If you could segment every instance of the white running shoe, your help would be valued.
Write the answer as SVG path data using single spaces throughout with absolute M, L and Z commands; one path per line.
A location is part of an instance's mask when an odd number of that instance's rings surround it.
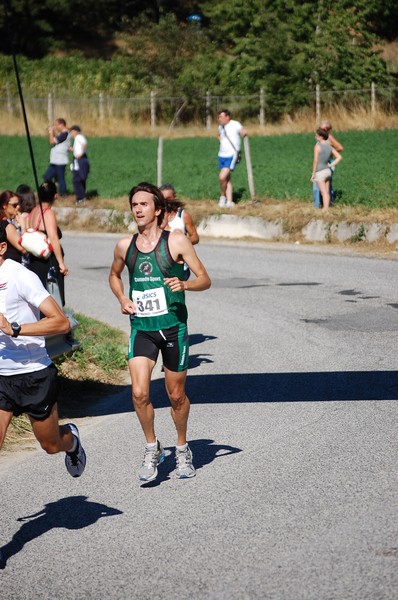
M 229 208 L 233 208 L 235 205 L 236 204 L 232 201 L 226 201 L 225 207 Z
M 68 471 L 71 476 L 76 478 L 81 476 L 85 469 L 86 463 L 86 455 L 84 450 L 80 442 L 80 437 L 78 429 L 73 423 L 67 424 L 77 441 L 77 446 L 74 452 L 66 452 L 65 459 L 65 465 Z
M 193 455 L 188 445 L 185 450 L 179 450 L 176 447 L 176 463 L 177 467 L 175 473 L 177 477 L 181 479 L 195 477 L 196 473 L 195 469 L 192 463 Z
M 158 440 L 157 445 L 153 448 L 149 447 L 145 447 L 144 459 L 141 466 L 138 471 L 138 476 L 141 481 L 149 482 L 153 480 L 157 477 L 158 471 L 157 467 L 164 461 L 165 455 L 164 450 L 162 446 Z
M 220 196 L 219 202 L 218 205 L 220 207 L 225 207 L 227 202 L 227 200 L 225 196 Z

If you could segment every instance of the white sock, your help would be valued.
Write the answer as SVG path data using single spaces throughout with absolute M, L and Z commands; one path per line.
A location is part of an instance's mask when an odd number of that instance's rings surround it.
M 147 449 L 148 448 L 155 448 L 157 445 L 157 439 L 156 437 L 156 441 L 152 443 L 150 443 L 146 442 Z
M 187 449 L 188 445 L 188 443 L 184 443 L 186 444 L 179 446 L 180 445 L 176 445 L 176 449 L 179 451 L 183 451 Z

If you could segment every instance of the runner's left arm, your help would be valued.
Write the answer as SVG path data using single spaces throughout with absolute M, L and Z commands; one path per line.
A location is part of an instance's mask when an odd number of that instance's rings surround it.
M 45 316 L 37 322 L 27 323 L 22 323 L 19 336 L 43 336 L 67 333 L 70 329 L 70 324 L 68 319 L 61 309 L 52 297 L 48 296 L 38 307 Z M 7 335 L 12 336 L 13 330 L 12 332 L 11 324 L 4 315 L 5 314 L 0 313 L 0 329 Z
M 211 287 L 211 280 L 203 264 L 198 257 L 189 239 L 180 231 L 176 230 L 170 234 L 169 242 L 170 250 L 174 260 L 183 260 L 188 266 L 195 276 L 193 280 L 181 281 L 176 277 L 163 279 L 165 283 L 173 291 L 202 291 Z

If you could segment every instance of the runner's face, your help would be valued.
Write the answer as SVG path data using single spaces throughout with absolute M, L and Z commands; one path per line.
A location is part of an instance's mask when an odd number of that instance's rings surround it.
M 157 220 L 157 215 L 160 214 L 160 210 L 155 208 L 155 204 L 154 199 L 152 194 L 144 191 L 140 191 L 133 195 L 132 202 L 132 212 L 135 220 L 138 226 L 144 226 L 153 222 Z
M 176 196 L 172 189 L 165 189 L 163 190 L 162 191 L 163 196 L 167 202 L 167 200 L 172 200 L 176 199 Z

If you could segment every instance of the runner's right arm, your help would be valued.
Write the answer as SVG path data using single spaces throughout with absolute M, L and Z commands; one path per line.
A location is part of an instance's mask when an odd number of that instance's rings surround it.
M 125 295 L 123 282 L 121 276 L 125 266 L 125 256 L 131 240 L 130 238 L 122 238 L 117 244 L 114 251 L 114 257 L 109 276 L 109 283 L 112 291 L 117 298 L 121 306 L 121 312 L 124 314 L 136 314 L 136 309 L 134 303 Z

